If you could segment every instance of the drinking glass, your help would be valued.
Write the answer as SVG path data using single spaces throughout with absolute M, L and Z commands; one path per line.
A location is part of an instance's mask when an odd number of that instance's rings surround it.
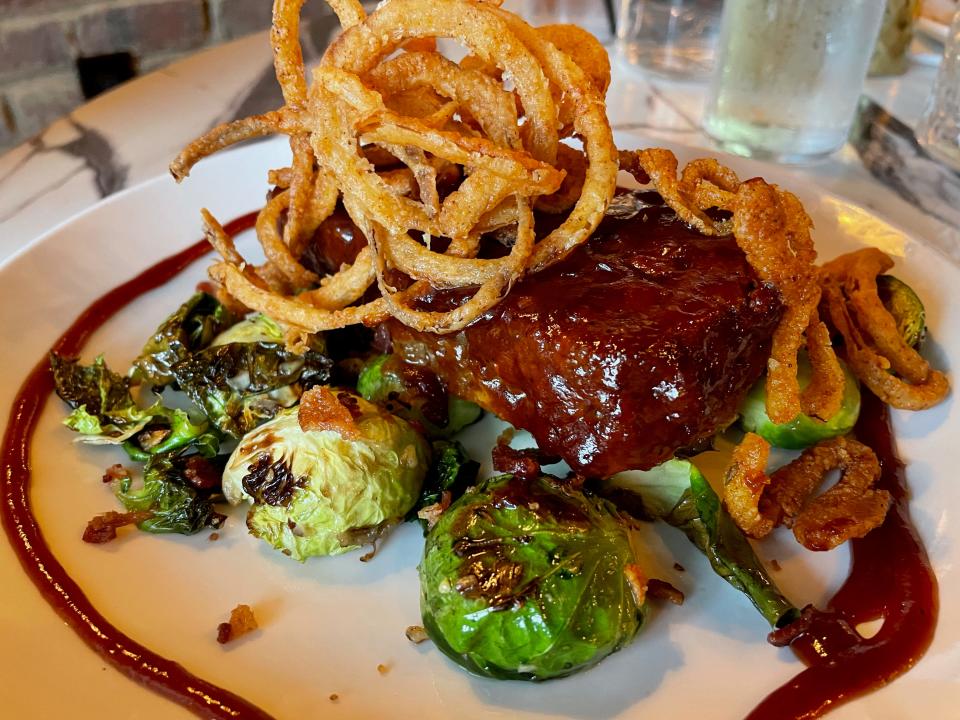
M 621 0 L 617 24 L 617 50 L 628 63 L 640 66 L 657 74 L 675 79 L 686 79 L 709 76 L 713 64 L 722 0 Z
M 945 47 L 945 53 L 937 75 L 931 95 L 917 129 L 917 138 L 928 154 L 960 171 L 960 11 L 953 19 Z
M 883 15 L 885 2 L 873 0 L 725 0 L 721 26 L 717 64 L 707 104 L 704 130 L 726 150 L 743 155 L 790 163 L 808 162 L 830 155 L 845 143 Z

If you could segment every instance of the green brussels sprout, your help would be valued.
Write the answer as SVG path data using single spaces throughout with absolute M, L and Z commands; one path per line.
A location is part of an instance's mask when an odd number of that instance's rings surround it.
M 172 371 L 180 388 L 204 413 L 219 431 L 236 438 L 241 437 L 258 425 L 274 417 L 278 410 L 296 404 L 305 388 L 325 382 L 329 379 L 332 361 L 321 353 L 311 350 L 301 355 L 288 350 L 279 342 L 233 342 L 209 347 L 176 364 Z
M 392 412 L 420 425 L 430 437 L 449 437 L 478 420 L 483 412 L 479 406 L 471 402 L 448 394 L 437 376 L 428 370 L 405 363 L 398 356 L 389 354 L 372 357 L 364 366 L 358 379 L 357 390 L 366 400 L 382 405 Z
M 907 345 L 916 348 L 921 344 L 926 334 L 925 308 L 918 296 L 909 285 L 891 275 L 880 275 L 877 279 L 878 294 L 885 307 L 894 317 L 901 335 Z
M 283 329 L 277 323 L 267 316 L 258 313 L 250 315 L 229 327 L 215 337 L 209 345 L 213 347 L 234 343 L 271 343 L 284 344 L 285 340 Z
M 479 463 L 471 458 L 462 444 L 456 441 L 438 439 L 432 442 L 432 459 L 418 501 L 409 514 L 408 519 L 417 519 L 419 510 L 438 504 L 443 500 L 444 493 L 448 493 L 448 503 L 458 498 L 475 483 L 480 467 Z M 427 520 L 422 520 L 426 529 L 428 525 Z
M 114 492 L 127 511 L 150 511 L 152 516 L 138 524 L 138 529 L 156 534 L 173 533 L 188 535 L 197 533 L 208 527 L 220 529 L 226 517 L 215 510 L 213 502 L 219 498 L 219 478 L 225 456 L 210 459 L 198 454 L 182 455 L 173 452 L 149 457 L 145 466 L 142 486 L 135 487 L 129 475 L 114 482 Z
M 455 662 L 480 675 L 509 679 L 542 680 L 560 677 L 588 668 L 631 641 L 643 623 L 646 607 L 637 605 L 624 568 L 635 561 L 627 527 L 611 503 L 564 486 L 560 481 L 544 477 L 529 479 L 506 475 L 485 480 L 475 491 L 464 495 L 447 509 L 428 535 L 420 568 L 421 610 L 426 631 L 435 644 Z
M 348 395 L 356 412 L 355 421 L 359 439 L 347 439 L 336 430 L 301 430 L 296 407 L 281 411 L 276 417 L 245 435 L 228 461 L 223 477 L 223 494 L 230 503 L 253 502 L 246 520 L 250 533 L 300 561 L 312 556 L 339 554 L 359 547 L 367 535 L 372 538 L 392 523 L 402 520 L 417 501 L 429 463 L 429 446 L 409 423 L 348 392 L 335 390 L 337 397 Z
M 136 383 L 147 382 L 157 387 L 169 384 L 174 380 L 172 367 L 197 351 L 207 347 L 214 337 L 235 321 L 233 315 L 211 295 L 200 292 L 192 296 L 162 323 L 147 342 L 131 369 L 131 377 Z
M 714 572 L 732 586 L 746 595 L 771 626 L 779 628 L 788 624 L 798 617 L 799 611 L 784 597 L 755 554 L 749 542 L 723 507 L 719 497 L 696 465 L 686 459 L 671 459 L 647 471 L 632 470 L 623 472 L 601 482 L 599 491 L 624 511 L 640 519 L 661 520 L 678 529 L 707 557 Z
M 166 408 L 158 395 L 155 403 L 147 408 L 139 408 L 130 391 L 131 379 L 112 372 L 99 355 L 91 365 L 81 365 L 77 360 L 64 358 L 53 352 L 50 357 L 50 365 L 57 394 L 74 409 L 64 421 L 65 426 L 81 434 L 80 442 L 99 445 L 121 445 L 132 459 L 145 462 L 149 457 L 194 446 L 211 456 L 217 454 L 220 437 L 210 429 L 210 424 L 204 417 L 192 418 L 184 410 Z
M 747 395 L 740 409 L 740 423 L 745 431 L 756 433 L 776 447 L 792 449 L 803 449 L 820 441 L 845 434 L 852 430 L 859 416 L 860 404 L 859 383 L 844 363 L 840 361 L 845 377 L 841 409 L 825 423 L 804 414 L 799 415 L 790 422 L 778 424 L 772 422 L 766 412 L 765 376 L 758 381 Z M 804 353 L 798 355 L 798 379 L 802 390 L 810 383 L 812 371 L 809 361 Z

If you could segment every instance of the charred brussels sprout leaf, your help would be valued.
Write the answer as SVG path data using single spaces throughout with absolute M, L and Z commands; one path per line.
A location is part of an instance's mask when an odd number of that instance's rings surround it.
M 895 319 L 902 338 L 907 345 L 915 348 L 921 345 L 926 335 L 926 321 L 924 305 L 911 287 L 894 276 L 888 275 L 882 275 L 877 278 L 878 294 L 883 304 Z
M 361 371 L 357 385 L 357 390 L 365 400 L 379 404 L 395 414 L 420 425 L 430 437 L 449 437 L 478 420 L 482 414 L 482 409 L 474 403 L 449 395 L 438 377 L 430 370 L 405 363 L 395 355 L 379 355 L 370 359 Z
M 282 328 L 270 318 L 261 314 L 254 314 L 229 327 L 214 338 L 210 345 L 215 346 L 224 345 L 232 343 L 248 343 L 265 342 L 282 344 L 284 340 L 284 333 Z
M 205 457 L 213 457 L 219 452 L 220 436 L 215 430 L 211 430 L 209 423 L 204 418 L 194 422 L 185 411 L 178 409 L 171 410 L 158 404 L 144 412 L 155 412 L 149 423 L 138 433 L 123 442 L 123 448 L 133 460 L 145 462 L 151 457 L 192 447 L 199 454 Z
M 50 354 L 50 364 L 56 391 L 59 397 L 75 409 L 83 408 L 86 415 L 103 424 L 118 422 L 130 422 L 139 411 L 130 393 L 130 380 L 111 371 L 106 365 L 102 356 L 98 356 L 91 365 L 81 365 L 78 360 L 65 358 L 55 353 Z
M 706 555 L 714 571 L 736 589 L 746 594 L 767 621 L 774 627 L 782 627 L 797 617 L 798 611 L 781 593 L 760 562 L 746 538 L 722 507 L 719 498 L 697 467 L 687 460 L 673 459 L 647 471 L 629 471 L 618 474 L 602 483 L 602 492 L 624 510 L 639 518 L 663 521 L 681 530 L 694 545 Z
M 565 676 L 591 666 L 631 641 L 643 623 L 644 607 L 638 607 L 624 569 L 634 562 L 628 531 L 613 505 L 544 477 L 525 479 L 509 475 L 488 479 L 475 491 L 464 495 L 443 513 L 428 535 L 420 571 L 422 616 L 429 636 L 455 662 L 478 674 L 502 678 L 541 680 Z
M 460 443 L 455 441 L 437 440 L 432 443 L 432 460 L 419 499 L 407 519 L 415 519 L 417 510 L 440 502 L 445 491 L 450 493 L 450 501 L 457 500 L 469 485 L 475 483 L 479 469 L 479 463 L 470 458 L 465 449 Z
M 194 421 L 184 410 L 167 408 L 158 400 L 146 409 L 139 408 L 130 392 L 130 380 L 110 371 L 100 356 L 89 367 L 53 354 L 50 358 L 57 394 L 75 409 L 63 423 L 82 435 L 81 441 L 91 444 L 122 444 L 132 459 L 144 461 L 149 457 L 195 445 L 199 452 L 214 456 L 219 446 L 219 436 L 209 431 L 209 423 L 204 419 Z
M 128 477 L 114 482 L 115 495 L 128 511 L 149 511 L 153 516 L 137 525 L 142 530 L 154 533 L 175 533 L 187 535 L 196 533 L 207 527 L 219 528 L 226 517 L 216 511 L 213 502 L 220 492 L 219 481 L 225 458 L 209 459 L 196 455 L 165 454 L 150 457 L 145 466 L 142 486 L 134 488 L 133 481 Z
M 197 293 L 161 324 L 145 345 L 133 366 L 131 373 L 135 381 L 149 383 L 155 386 L 165 386 L 174 380 L 172 368 L 195 352 L 208 346 L 214 338 L 234 321 L 231 313 L 212 296 L 205 293 Z
M 302 355 L 291 352 L 278 343 L 258 342 L 254 343 L 231 343 L 208 348 L 193 355 L 173 367 L 173 374 L 179 386 L 204 412 L 213 424 L 221 431 L 238 438 L 275 416 L 280 409 L 294 405 L 304 390 L 328 380 L 332 363 L 326 356 L 311 350 Z
M 852 430 L 859 415 L 861 397 L 858 380 L 840 360 L 845 378 L 841 408 L 835 415 L 825 422 L 800 414 L 790 422 L 777 424 L 772 422 L 766 412 L 765 376 L 758 381 L 747 395 L 740 409 L 740 423 L 744 430 L 758 434 L 774 446 L 791 449 L 803 449 L 820 441 L 846 434 Z M 806 355 L 802 353 L 798 357 L 798 378 L 801 388 L 806 388 L 810 381 L 812 370 Z

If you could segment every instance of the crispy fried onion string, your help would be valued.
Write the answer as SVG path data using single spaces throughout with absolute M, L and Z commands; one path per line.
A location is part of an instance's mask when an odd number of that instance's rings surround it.
M 620 167 L 629 172 L 641 183 L 649 180 L 681 219 L 708 235 L 732 233 L 761 281 L 772 283 L 780 290 L 784 307 L 784 314 L 773 338 L 766 379 L 766 408 L 769 416 L 776 424 L 789 422 L 802 413 L 825 421 L 841 409 L 844 380 L 843 373 L 829 340 L 829 335 L 817 312 L 821 292 L 815 261 L 816 255 L 810 233 L 812 222 L 795 196 L 757 178 L 741 182 L 734 172 L 712 159 L 693 160 L 679 173 L 677 158 L 667 150 L 655 148 L 631 152 L 620 152 Z M 814 374 L 813 381 L 802 393 L 797 376 L 797 353 L 806 344 Z M 729 220 L 715 220 L 705 211 L 715 207 L 733 214 Z
M 302 0 L 275 0 L 271 42 L 285 106 L 272 112 L 219 126 L 187 146 L 170 167 L 178 181 L 203 157 L 245 139 L 275 133 L 290 136 L 291 165 L 270 172 L 275 189 L 255 224 L 266 262 L 259 265 L 247 261 L 210 213 L 203 211 L 207 236 L 222 258 L 209 272 L 236 302 L 265 313 L 285 325 L 292 344 L 303 345 L 304 335 L 356 323 L 377 324 L 391 316 L 417 329 L 441 333 L 457 331 L 486 313 L 525 275 L 549 267 L 591 237 L 613 196 L 619 169 L 628 170 L 640 183 L 652 183 L 681 219 L 708 235 L 733 234 L 761 281 L 779 288 L 785 312 L 774 335 L 767 370 L 767 411 L 773 422 L 789 422 L 801 413 L 826 421 L 842 402 L 843 375 L 818 312 L 821 292 L 808 218 L 796 197 L 757 178 L 742 183 L 734 172 L 714 160 L 696 160 L 680 171 L 674 154 L 662 149 L 617 152 L 602 99 L 609 82 L 609 65 L 603 48 L 587 33 L 565 25 L 535 29 L 496 3 L 465 0 L 387 0 L 368 16 L 355 0 L 330 2 L 344 27 L 308 80 L 298 39 Z M 351 263 L 322 276 L 304 258 L 316 229 L 340 205 L 366 238 L 366 246 Z M 898 372 L 916 388 L 939 378 L 888 347 Z M 492 259 L 479 256 L 481 235 L 502 230 L 513 240 L 509 255 Z M 458 289 L 461 305 L 435 312 L 424 300 L 433 290 Z M 467 58 L 456 64 L 437 53 L 436 39 L 452 38 L 467 48 Z M 801 392 L 797 377 L 797 352 L 805 346 L 813 367 L 813 382 Z M 552 231 L 538 238 L 533 223 L 533 208 L 561 216 Z M 578 147 L 559 142 L 573 136 Z M 433 237 L 450 241 L 434 247 Z
M 610 80 L 607 55 L 596 39 L 576 27 L 557 25 L 538 30 L 493 3 L 464 0 L 388 0 L 368 16 L 356 0 L 330 1 L 343 27 L 308 82 L 298 38 L 303 0 L 275 0 L 271 44 L 285 105 L 277 111 L 219 126 L 187 146 L 170 167 L 176 179 L 183 179 L 198 160 L 231 144 L 271 133 L 288 134 L 293 157 L 290 166 L 269 172 L 277 189 L 260 213 L 255 230 L 267 260 L 259 266 L 246 261 L 210 213 L 203 212 L 208 237 L 223 259 L 210 270 L 234 299 L 287 325 L 290 338 L 354 323 L 374 324 L 392 316 L 418 329 L 449 333 L 467 325 L 497 303 L 522 276 L 558 261 L 593 233 L 613 195 L 619 163 L 602 99 Z M 368 242 L 355 261 L 322 278 L 304 263 L 304 254 L 317 228 L 341 203 Z M 516 236 L 506 258 L 477 258 L 481 234 L 512 227 Z M 461 306 L 434 313 L 416 303 L 432 289 L 469 289 Z M 555 230 L 538 239 L 533 226 L 533 207 L 567 215 Z M 458 65 L 437 53 L 435 39 L 456 39 L 469 50 L 468 59 Z M 430 248 L 434 236 L 451 240 L 442 254 Z M 357 306 L 375 282 L 382 297 Z M 559 144 L 560 137 L 576 136 L 583 150 Z
M 871 449 L 856 441 L 841 437 L 823 441 L 805 450 L 797 459 L 768 476 L 765 471 L 770 445 L 756 434 L 748 433 L 734 451 L 726 471 L 723 502 L 738 526 L 751 537 L 760 538 L 770 533 L 774 527 L 783 524 L 792 529 L 796 539 L 808 549 L 818 551 L 829 550 L 852 538 L 862 537 L 882 523 L 892 501 L 888 491 L 873 488 L 880 474 L 879 461 Z M 831 471 L 838 469 L 842 472 L 836 484 L 818 496 L 813 497 Z
M 843 336 L 845 356 L 854 374 L 879 398 L 896 408 L 914 410 L 928 408 L 942 401 L 949 392 L 949 383 L 945 374 L 931 368 L 927 361 L 913 348 L 906 344 L 893 317 L 880 300 L 877 287 L 877 277 L 893 267 L 893 261 L 883 252 L 875 248 L 867 248 L 839 257 L 823 265 L 822 276 L 825 312 L 834 328 Z

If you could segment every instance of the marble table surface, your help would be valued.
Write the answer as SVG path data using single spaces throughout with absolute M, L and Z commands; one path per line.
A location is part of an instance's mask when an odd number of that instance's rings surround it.
M 135 80 L 97 98 L 58 121 L 40 135 L 0 157 L 0 264 L 54 227 L 106 197 L 166 171 L 169 162 L 186 142 L 215 124 L 278 106 L 282 100 L 272 72 L 268 35 L 264 32 L 200 53 Z M 923 156 L 909 129 L 916 124 L 936 70 L 916 63 L 906 75 L 893 79 L 868 79 L 851 142 L 829 160 L 791 171 L 833 193 L 869 208 L 960 262 L 960 176 Z M 700 129 L 705 91 L 703 84 L 672 82 L 650 78 L 613 56 L 613 81 L 607 96 L 609 116 L 615 129 L 632 130 L 666 146 L 678 144 L 710 148 L 711 142 Z M 314 58 L 337 27 L 333 17 L 312 26 L 304 54 Z

